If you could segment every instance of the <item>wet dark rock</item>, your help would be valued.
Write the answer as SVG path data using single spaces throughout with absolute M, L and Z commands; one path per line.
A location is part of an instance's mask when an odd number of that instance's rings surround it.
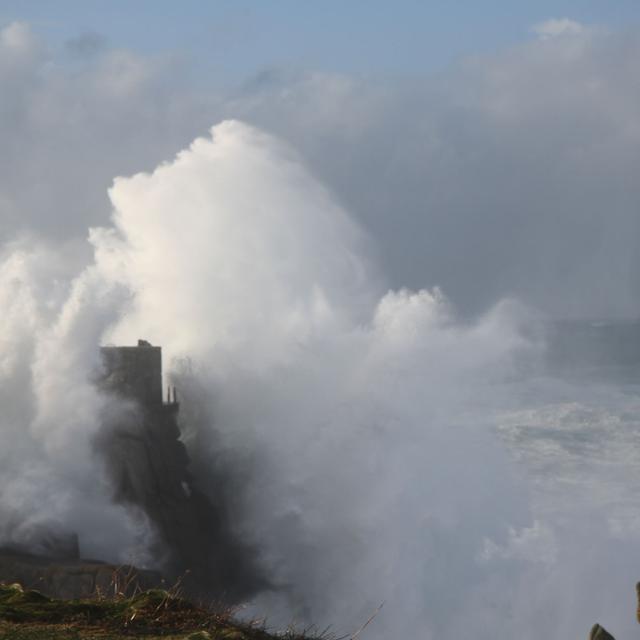
M 589 640 L 615 640 L 615 638 L 602 627 L 598 624 L 595 624 L 592 628 L 589 635 Z

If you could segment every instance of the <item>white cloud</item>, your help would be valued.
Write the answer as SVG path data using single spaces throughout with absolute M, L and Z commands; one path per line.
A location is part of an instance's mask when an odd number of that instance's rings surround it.
M 496 544 L 493 540 L 485 539 L 483 550 L 479 558 L 482 562 L 489 562 L 495 559 L 524 561 L 534 563 L 540 563 L 552 566 L 557 560 L 558 552 L 557 545 L 553 531 L 543 523 L 535 521 L 531 527 L 526 527 L 519 530 L 510 527 L 508 534 L 508 539 L 504 545 Z
M 544 40 L 564 36 L 572 36 L 581 35 L 589 30 L 579 22 L 566 18 L 553 18 L 537 24 L 532 27 L 532 31 L 541 39 Z
M 148 169 L 211 125 L 214 116 L 207 110 L 210 97 L 200 98 L 179 85 L 179 64 L 171 58 L 149 58 L 118 50 L 97 50 L 80 65 L 76 59 L 70 62 L 65 48 L 58 59 L 25 23 L 12 23 L 0 31 L 0 85 L 3 91 L 0 106 L 0 137 L 3 146 L 0 158 L 0 242 L 9 239 L 17 232 L 25 230 L 56 239 L 85 236 L 87 225 L 104 223 L 110 213 L 107 190 L 115 175 Z
M 24 24 L 7 26 L 0 49 L 0 84 L 7 89 L 0 104 L 0 236 L 10 237 L 20 228 L 58 239 L 84 236 L 86 226 L 105 224 L 110 208 L 106 192 L 114 176 L 148 170 L 224 118 L 240 118 L 289 142 L 374 238 L 383 267 L 393 287 L 442 287 L 457 308 L 473 314 L 505 295 L 515 295 L 555 315 L 628 316 L 640 313 L 640 261 L 634 243 L 639 227 L 635 204 L 640 196 L 632 168 L 636 166 L 640 124 L 636 106 L 640 97 L 633 75 L 640 59 L 640 42 L 636 35 L 595 32 L 589 37 L 556 37 L 552 42 L 536 40 L 494 56 L 477 57 L 434 78 L 409 83 L 380 81 L 325 73 L 266 73 L 232 94 L 216 94 L 190 86 L 174 63 L 104 48 L 78 65 L 42 55 L 46 48 Z M 566 19 L 544 22 L 539 33 L 584 33 L 585 27 Z M 16 56 L 16 48 L 33 53 Z
M 36 39 L 28 24 L 23 22 L 14 22 L 0 30 L 0 47 L 11 52 L 23 54 L 32 52 L 38 48 L 38 44 Z
M 640 194 L 631 168 L 637 160 L 640 124 L 637 108 L 640 92 L 633 76 L 640 60 L 640 40 L 637 35 L 596 32 L 588 37 L 536 40 L 494 56 L 474 57 L 437 78 L 393 85 L 350 78 L 324 92 L 322 76 L 274 77 L 233 100 L 231 116 L 241 117 L 286 139 L 304 154 L 316 174 L 332 187 L 374 237 L 386 272 L 394 286 L 442 287 L 458 309 L 475 313 L 504 295 L 515 295 L 553 315 L 605 317 L 638 315 L 640 308 L 640 260 L 635 239 L 640 228 L 636 204 Z M 330 93 L 333 101 L 329 109 L 323 105 Z

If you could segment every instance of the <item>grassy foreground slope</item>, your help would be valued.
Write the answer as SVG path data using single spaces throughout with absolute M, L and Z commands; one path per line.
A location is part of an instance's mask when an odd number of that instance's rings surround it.
M 154 590 L 141 593 L 130 598 L 120 597 L 89 600 L 57 600 L 48 598 L 36 591 L 26 591 L 18 584 L 0 586 L 0 640 L 107 640 L 123 638 L 135 638 L 172 640 L 302 640 L 305 636 L 292 632 L 274 635 L 257 626 L 236 621 L 227 613 L 216 613 L 174 596 L 163 590 Z

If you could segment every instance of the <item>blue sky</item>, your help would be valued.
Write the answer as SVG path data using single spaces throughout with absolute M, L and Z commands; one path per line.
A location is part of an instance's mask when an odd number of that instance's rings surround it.
M 254 2 L 223 0 L 188 0 L 180 2 L 165 0 L 139 0 L 135 2 L 115 0 L 0 0 L 0 23 L 25 20 L 54 47 L 63 47 L 66 41 L 88 33 L 109 47 L 121 47 L 148 54 L 176 54 L 225 80 L 242 79 L 265 68 L 285 67 L 374 74 L 412 74 L 436 70 L 464 55 L 499 50 L 530 37 L 530 26 L 550 18 L 568 17 L 579 22 L 618 28 L 640 23 L 640 3 L 636 0 L 459 0 L 404 0 L 392 2 L 388 0 L 286 0 Z

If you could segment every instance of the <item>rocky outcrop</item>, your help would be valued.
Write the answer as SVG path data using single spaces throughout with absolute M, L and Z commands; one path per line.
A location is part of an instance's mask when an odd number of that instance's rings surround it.
M 613 636 L 610 634 L 602 627 L 598 624 L 594 624 L 589 635 L 589 640 L 615 640 Z

